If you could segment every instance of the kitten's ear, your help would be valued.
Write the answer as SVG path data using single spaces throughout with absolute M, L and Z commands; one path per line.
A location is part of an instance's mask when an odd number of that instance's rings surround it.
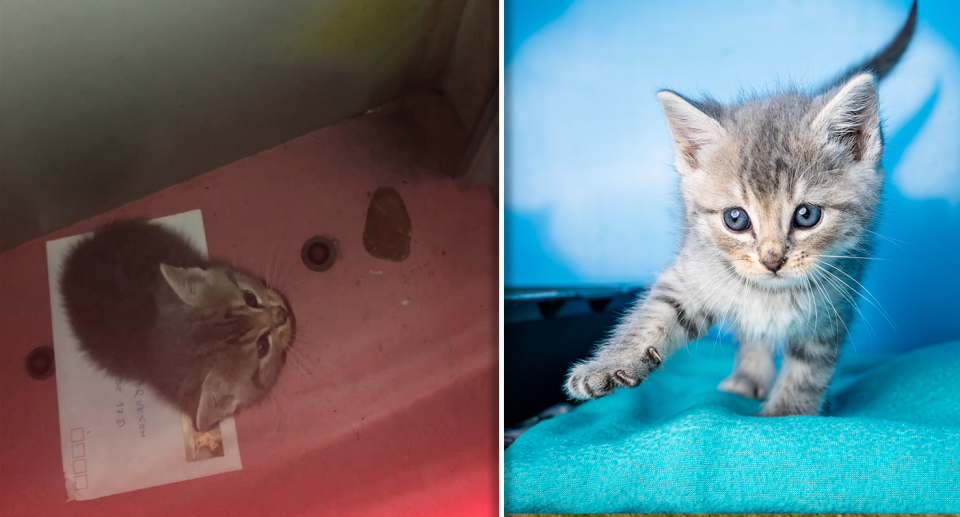
M 882 147 L 880 136 L 879 101 L 876 81 L 871 74 L 861 74 L 848 81 L 827 103 L 814 120 L 811 127 L 827 139 L 845 148 L 856 161 L 872 162 L 879 159 Z
M 193 306 L 199 305 L 202 301 L 204 291 L 212 282 L 212 275 L 210 271 L 205 270 L 198 268 L 181 268 L 172 266 L 165 264 L 161 264 L 160 268 L 162 275 L 174 292 L 187 304 Z
M 725 134 L 723 127 L 714 119 L 697 108 L 679 95 L 667 90 L 656 93 L 663 109 L 674 144 L 678 171 L 684 173 L 694 170 L 699 166 L 698 155 L 704 146 L 717 140 Z
M 209 372 L 203 383 L 196 414 L 195 423 L 198 431 L 205 431 L 220 421 L 232 414 L 236 407 L 235 399 L 230 393 L 228 382 L 215 372 Z

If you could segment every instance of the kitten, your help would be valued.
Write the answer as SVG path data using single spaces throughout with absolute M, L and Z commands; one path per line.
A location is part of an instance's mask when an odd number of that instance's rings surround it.
M 145 383 L 192 418 L 197 429 L 203 431 L 264 396 L 276 380 L 292 338 L 293 324 L 289 307 L 280 294 L 255 278 L 228 267 L 212 265 L 180 235 L 163 227 L 143 221 L 119 221 L 100 228 L 92 237 L 80 241 L 66 257 L 59 281 L 69 324 L 87 355 L 110 375 Z
M 877 83 L 895 66 L 913 35 L 917 11 L 915 2 L 904 26 L 892 42 L 876 56 L 811 95 L 791 90 L 726 106 L 708 98 L 696 102 L 666 89 L 657 93 L 672 137 L 684 208 L 684 231 L 679 255 L 587 360 L 571 367 L 564 389 L 572 399 L 590 399 L 608 394 L 618 387 L 635 387 L 675 351 L 702 336 L 720 319 L 732 321 L 741 342 L 734 371 L 718 389 L 765 401 L 761 416 L 818 415 L 850 322 L 864 267 L 859 257 L 869 254 L 873 226 L 884 179 L 881 160 L 883 150 Z M 784 346 L 783 368 L 777 378 L 772 352 L 781 342 Z

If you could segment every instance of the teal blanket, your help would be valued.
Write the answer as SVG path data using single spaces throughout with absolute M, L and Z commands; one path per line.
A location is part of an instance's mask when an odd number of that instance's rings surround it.
M 846 349 L 829 392 L 823 416 L 755 417 L 761 403 L 716 390 L 716 386 L 732 369 L 733 351 L 702 341 L 677 354 L 640 387 L 583 404 L 570 412 L 534 426 L 505 451 L 505 509 L 507 513 L 677 512 L 784 513 L 930 513 L 960 512 L 960 341 L 876 359 Z

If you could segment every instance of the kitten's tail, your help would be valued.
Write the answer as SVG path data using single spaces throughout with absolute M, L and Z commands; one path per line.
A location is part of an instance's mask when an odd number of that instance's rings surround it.
M 878 81 L 884 78 L 895 66 L 906 50 L 915 30 L 917 13 L 917 1 L 914 0 L 906 22 L 894 39 L 881 51 L 866 61 L 851 68 L 835 80 L 830 82 L 822 91 L 826 91 L 844 84 L 850 79 L 862 73 L 872 73 Z

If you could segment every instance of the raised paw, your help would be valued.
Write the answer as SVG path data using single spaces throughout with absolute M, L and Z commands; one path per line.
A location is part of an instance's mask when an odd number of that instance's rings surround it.
M 572 399 L 585 400 L 602 397 L 609 394 L 619 387 L 635 387 L 646 379 L 651 371 L 662 363 L 662 358 L 658 350 L 649 346 L 640 359 L 628 363 L 609 361 L 601 357 L 595 358 L 587 362 L 576 365 L 569 373 L 565 387 L 566 392 Z

